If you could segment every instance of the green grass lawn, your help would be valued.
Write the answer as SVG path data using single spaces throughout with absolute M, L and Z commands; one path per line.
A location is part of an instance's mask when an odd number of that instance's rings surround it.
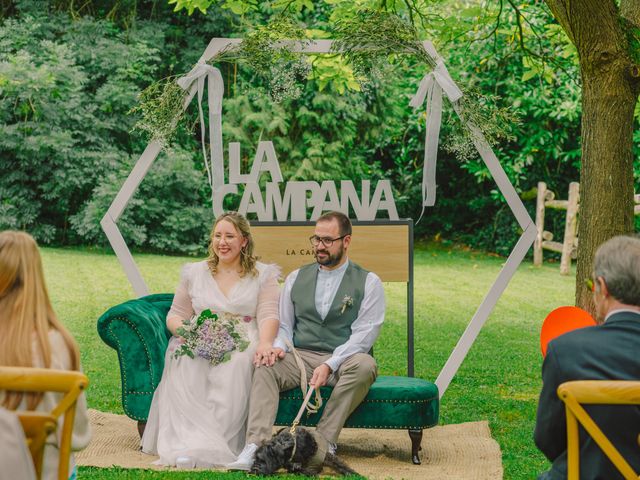
M 541 356 L 539 346 L 539 334 L 542 321 L 553 308 L 573 303 L 574 277 L 561 277 L 556 263 L 534 269 L 528 261 L 521 265 L 484 327 L 442 400 L 440 423 L 445 424 L 488 420 L 494 437 L 501 446 L 506 479 L 530 479 L 547 467 L 547 462 L 534 446 L 532 438 L 540 381 Z M 44 248 L 43 255 L 46 276 L 55 310 L 80 343 L 83 366 L 92 383 L 87 393 L 90 408 L 122 414 L 120 400 L 120 377 L 116 354 L 98 338 L 95 321 L 109 307 L 135 296 L 115 256 L 99 251 Z M 461 249 L 433 246 L 415 249 L 415 376 L 434 381 L 482 299 L 494 281 L 505 259 Z M 387 319 L 374 349 L 381 374 L 406 374 L 406 287 L 402 284 L 386 284 Z M 138 253 L 136 260 L 152 293 L 172 292 L 179 277 L 180 266 L 189 259 Z M 229 480 L 243 475 L 213 472 L 193 473 L 127 471 L 120 469 L 80 468 L 80 477 L 90 479 L 140 478 L 223 478 Z

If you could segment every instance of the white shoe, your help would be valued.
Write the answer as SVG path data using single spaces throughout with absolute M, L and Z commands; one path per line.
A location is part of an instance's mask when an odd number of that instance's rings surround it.
M 236 461 L 232 463 L 227 465 L 227 470 L 236 470 L 249 471 L 253 464 L 254 460 L 255 453 L 258 447 L 255 443 L 252 443 L 247 444 L 239 455 Z
M 194 469 L 196 463 L 194 458 L 187 456 L 181 456 L 176 458 L 176 468 L 179 469 Z

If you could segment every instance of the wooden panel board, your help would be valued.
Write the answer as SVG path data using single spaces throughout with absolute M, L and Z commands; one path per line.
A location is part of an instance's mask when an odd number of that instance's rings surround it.
M 352 240 L 349 250 L 349 258 L 363 267 L 375 273 L 385 282 L 409 282 L 409 225 L 389 225 L 379 224 L 377 225 L 354 225 Z M 282 267 L 284 275 L 306 264 L 315 262 L 312 248 L 308 239 L 314 232 L 314 226 L 292 226 L 286 225 L 270 226 L 261 225 L 250 227 L 255 243 L 255 251 L 262 261 L 268 263 L 276 263 Z

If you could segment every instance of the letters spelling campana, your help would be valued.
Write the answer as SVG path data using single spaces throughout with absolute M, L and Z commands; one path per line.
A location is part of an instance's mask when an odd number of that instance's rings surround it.
M 240 171 L 240 144 L 236 142 L 229 143 L 229 183 L 221 186 L 215 191 L 213 202 L 215 216 L 222 215 L 224 199 L 228 195 L 238 195 L 238 184 L 245 184 L 238 210 L 243 216 L 253 212 L 260 221 L 295 221 L 316 220 L 324 211 L 335 210 L 347 213 L 350 206 L 359 221 L 374 220 L 378 211 L 386 211 L 390 220 L 398 220 L 398 215 L 389 179 L 378 181 L 371 196 L 371 180 L 361 180 L 361 198 L 351 180 L 340 180 L 340 196 L 335 181 L 324 181 L 320 183 L 313 181 L 294 181 L 284 182 L 272 141 L 260 141 L 255 156 L 250 173 L 244 175 Z M 270 173 L 271 181 L 266 183 L 264 196 L 258 182 L 263 172 Z M 280 183 L 285 183 L 284 194 L 280 188 Z M 310 219 L 306 215 L 311 208 Z

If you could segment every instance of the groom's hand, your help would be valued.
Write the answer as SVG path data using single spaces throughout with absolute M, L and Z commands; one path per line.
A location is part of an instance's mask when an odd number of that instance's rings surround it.
M 271 350 L 273 350 L 274 358 L 274 362 L 272 363 L 275 363 L 275 361 L 283 359 L 285 357 L 286 353 L 283 349 L 275 347 Z
M 332 372 L 329 366 L 325 363 L 323 363 L 314 370 L 312 377 L 309 383 L 317 389 L 327 384 L 328 378 Z

